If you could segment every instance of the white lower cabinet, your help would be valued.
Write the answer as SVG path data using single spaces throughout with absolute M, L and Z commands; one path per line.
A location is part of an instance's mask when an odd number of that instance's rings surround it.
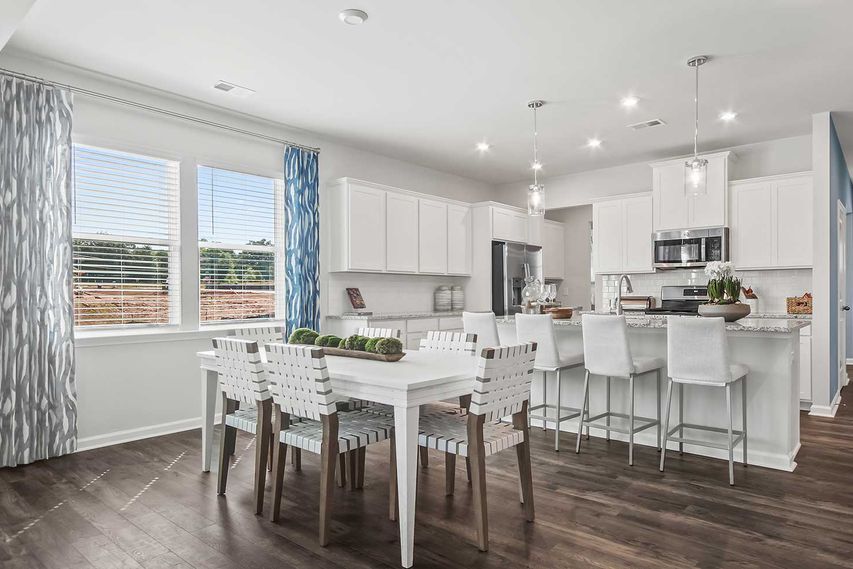
M 736 269 L 748 269 L 808 268 L 813 265 L 813 207 L 812 178 L 810 174 L 795 174 L 732 182 L 730 187 L 731 197 L 731 256 Z
M 616 199 L 605 200 L 593 203 L 593 243 L 594 271 L 600 274 L 610 274 L 627 272 L 634 273 L 653 272 L 652 243 L 652 228 L 653 220 L 652 197 L 649 193 Z
M 326 334 L 335 334 L 341 337 L 345 337 L 357 333 L 358 329 L 363 327 L 376 328 L 388 328 L 402 332 L 400 338 L 405 350 L 418 350 L 421 339 L 426 338 L 428 332 L 437 330 L 459 332 L 463 331 L 463 325 L 461 317 L 456 316 L 438 317 L 432 317 L 391 320 L 384 319 L 374 320 L 367 317 L 355 319 L 338 319 L 328 318 L 322 332 Z
M 810 402 L 812 399 L 812 388 L 811 357 L 812 353 L 811 334 L 811 326 L 803 328 L 800 332 L 800 400 Z

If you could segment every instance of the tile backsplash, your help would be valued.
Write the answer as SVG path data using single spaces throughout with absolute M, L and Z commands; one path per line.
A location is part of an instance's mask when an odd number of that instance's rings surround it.
M 787 269 L 783 270 L 737 271 L 737 276 L 741 279 L 744 286 L 753 288 L 759 298 L 759 311 L 765 313 L 786 313 L 786 298 L 790 296 L 799 296 L 806 292 L 812 292 L 812 269 Z M 705 285 L 708 279 L 702 270 L 674 270 L 657 272 L 652 274 L 630 274 L 635 296 L 655 296 L 660 306 L 660 290 L 663 285 Z M 599 275 L 596 279 L 596 307 L 604 309 L 609 306 L 609 301 L 616 296 L 619 275 Z

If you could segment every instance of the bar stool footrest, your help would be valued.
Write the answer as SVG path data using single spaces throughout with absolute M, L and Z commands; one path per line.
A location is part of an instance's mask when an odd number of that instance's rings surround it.
M 686 423 L 682 423 L 672 428 L 665 436 L 665 442 L 674 442 L 691 445 L 728 450 L 728 443 L 717 443 L 710 441 L 702 441 L 683 437 L 673 436 L 673 433 L 682 429 L 689 429 L 728 435 L 728 429 Z M 732 430 L 733 438 L 732 446 L 735 447 L 744 440 L 744 431 Z
M 587 419 L 583 421 L 584 426 L 601 429 L 610 432 L 614 432 L 626 434 L 630 434 L 629 428 L 624 427 L 620 427 L 597 422 L 608 417 L 613 417 L 625 419 L 630 419 L 630 416 L 627 414 L 611 412 L 605 412 Z M 659 421 L 655 419 L 634 415 L 634 424 L 640 423 L 641 424 L 632 430 L 635 434 L 651 427 L 658 425 Z

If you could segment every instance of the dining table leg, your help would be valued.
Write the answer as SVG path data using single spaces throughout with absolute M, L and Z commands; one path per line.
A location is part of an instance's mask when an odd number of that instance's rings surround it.
M 202 368 L 201 374 L 202 410 L 202 472 L 209 472 L 211 466 L 213 446 L 213 441 L 215 414 L 217 395 L 217 390 L 218 372 Z
M 395 404 L 394 411 L 396 452 L 397 464 L 397 480 L 399 499 L 399 522 L 402 566 L 407 568 L 413 565 L 414 524 L 415 520 L 417 469 L 419 405 L 408 406 Z

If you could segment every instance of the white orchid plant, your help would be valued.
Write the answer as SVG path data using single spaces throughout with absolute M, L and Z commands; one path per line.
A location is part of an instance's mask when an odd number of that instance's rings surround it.
M 707 287 L 709 299 L 711 304 L 733 304 L 739 302 L 741 290 L 741 281 L 734 274 L 733 266 L 730 262 L 712 261 L 707 264 L 705 268 L 705 273 L 709 278 Z

